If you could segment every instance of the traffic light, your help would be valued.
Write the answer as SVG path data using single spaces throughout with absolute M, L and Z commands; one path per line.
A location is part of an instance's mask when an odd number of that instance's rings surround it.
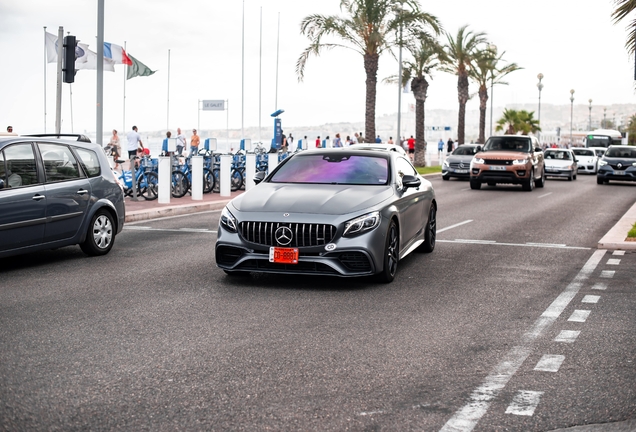
M 75 74 L 75 65 L 76 53 L 77 41 L 75 36 L 70 35 L 65 37 L 64 36 L 63 53 L 63 81 L 66 83 L 73 83 Z

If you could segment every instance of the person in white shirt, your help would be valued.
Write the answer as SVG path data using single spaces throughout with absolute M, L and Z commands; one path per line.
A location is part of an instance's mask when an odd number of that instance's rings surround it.
M 127 135 L 127 141 L 128 143 L 127 148 L 130 159 L 135 156 L 140 147 L 143 151 L 144 146 L 141 140 L 141 136 L 138 132 L 137 126 L 133 126 L 131 131 Z
M 177 138 L 176 136 L 177 142 L 177 153 L 180 157 L 181 156 L 186 145 L 186 138 L 184 134 L 182 134 L 181 129 L 177 127 Z

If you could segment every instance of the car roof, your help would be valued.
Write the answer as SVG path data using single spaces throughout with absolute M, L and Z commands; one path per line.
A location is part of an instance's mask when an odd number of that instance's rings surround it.
M 59 139 L 57 135 L 14 135 L 10 136 L 0 136 L 0 149 L 10 144 L 14 143 L 35 142 L 35 141 L 45 143 L 57 143 L 76 146 L 94 150 L 100 150 L 101 148 L 98 144 L 81 140 L 78 138 L 78 140 L 66 139 L 66 137 L 61 134 Z M 74 137 L 79 137 L 76 134 L 74 135 L 68 135 Z
M 359 144 L 354 144 L 348 147 L 342 147 L 347 149 L 352 148 L 369 149 L 373 149 L 397 152 L 403 154 L 407 154 L 402 147 L 398 145 L 385 143 L 357 143 Z

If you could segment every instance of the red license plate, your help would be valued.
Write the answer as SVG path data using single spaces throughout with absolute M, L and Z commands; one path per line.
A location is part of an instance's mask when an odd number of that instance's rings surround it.
M 298 248 L 290 248 L 270 247 L 269 258 L 269 262 L 288 264 L 297 264 L 298 262 L 299 253 Z

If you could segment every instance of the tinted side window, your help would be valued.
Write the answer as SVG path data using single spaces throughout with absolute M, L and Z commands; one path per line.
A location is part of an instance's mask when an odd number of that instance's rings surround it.
M 5 183 L 5 188 L 6 186 L 7 179 L 6 176 L 6 171 L 4 157 L 4 152 L 0 152 L 0 180 L 3 180 Z
M 81 178 L 81 174 L 78 168 L 78 163 L 70 150 L 67 146 L 54 144 L 38 144 L 44 165 L 45 169 L 46 182 L 50 183 Z
M 4 149 L 4 155 L 6 163 L 6 187 L 13 188 L 37 184 L 38 182 L 35 158 L 32 147 L 30 143 L 12 145 Z
M 74 151 L 75 150 L 85 171 L 89 177 L 96 177 L 101 174 L 100 163 L 97 154 L 93 151 L 81 148 L 74 147 Z

